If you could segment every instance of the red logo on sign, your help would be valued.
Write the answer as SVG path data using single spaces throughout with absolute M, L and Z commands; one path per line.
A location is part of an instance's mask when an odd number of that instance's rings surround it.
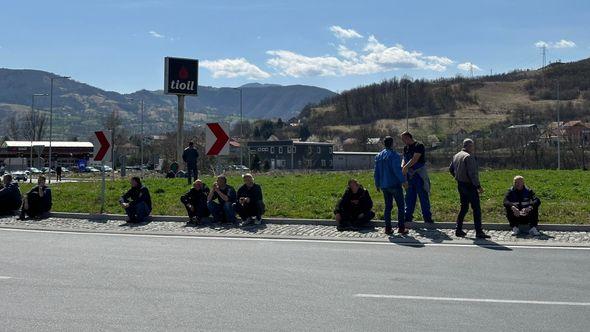
M 180 71 L 179 69 L 179 79 L 185 80 L 189 78 L 189 74 L 188 70 L 184 67 L 181 67 Z

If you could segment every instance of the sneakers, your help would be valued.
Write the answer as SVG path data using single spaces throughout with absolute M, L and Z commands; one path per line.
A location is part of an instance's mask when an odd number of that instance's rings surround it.
M 392 235 L 393 233 L 393 229 L 390 227 L 385 227 L 384 232 L 387 235 Z
M 539 236 L 540 234 L 540 233 L 537 229 L 536 227 L 531 227 L 530 231 L 529 229 L 529 234 L 532 236 Z
M 468 234 L 467 233 L 460 229 L 457 229 L 455 232 L 455 236 L 460 237 L 464 237 Z
M 519 235 L 520 231 L 519 227 L 515 226 L 512 229 L 512 236 L 516 236 Z
M 405 235 L 409 233 L 409 230 L 404 227 L 405 228 L 398 228 L 398 229 L 397 233 L 401 235 Z
M 262 219 L 260 218 L 256 218 L 254 222 L 255 225 L 261 225 L 262 223 Z
M 242 226 L 247 226 L 253 224 L 253 220 L 252 218 L 248 218 L 244 220 L 242 220 L 241 225 Z
M 492 237 L 486 234 L 482 231 L 476 233 L 476 238 L 481 239 L 488 239 Z

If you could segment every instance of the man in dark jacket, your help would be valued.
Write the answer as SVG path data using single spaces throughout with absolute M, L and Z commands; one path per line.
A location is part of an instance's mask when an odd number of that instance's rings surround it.
M 253 223 L 257 225 L 260 225 L 262 221 L 262 216 L 264 212 L 265 208 L 263 200 L 263 196 L 261 186 L 255 183 L 252 174 L 247 173 L 242 176 L 244 183 L 238 190 L 237 195 L 237 202 L 233 204 L 234 209 L 240 217 L 242 221 L 242 226 L 244 226 Z
M 195 180 L 198 179 L 198 172 L 197 163 L 199 155 L 198 151 L 194 146 L 194 144 L 191 140 L 188 147 L 183 151 L 182 158 L 186 165 L 188 182 L 190 185 L 192 181 L 193 176 Z
M 131 185 L 131 189 L 126 192 L 119 200 L 120 205 L 124 208 L 129 218 L 128 223 L 142 223 L 146 221 L 152 210 L 152 203 L 150 194 L 148 188 L 142 185 L 140 177 L 132 177 L 130 181 Z
M 361 186 L 355 178 L 348 181 L 348 186 L 342 197 L 338 203 L 334 212 L 338 231 L 351 230 L 355 230 L 361 227 L 366 227 L 373 218 L 374 218 L 375 214 L 372 210 L 373 202 L 368 191 Z
M 405 205 L 404 200 L 404 195 L 402 187 L 407 189 L 408 185 L 407 181 L 402 172 L 401 159 L 398 153 L 393 150 L 393 137 L 387 136 L 384 140 L 384 149 L 375 158 L 374 180 L 376 189 L 383 192 L 385 207 L 384 211 L 385 227 L 384 233 L 390 236 L 393 232 L 391 218 L 391 214 L 393 207 L 393 201 L 395 200 L 397 206 L 398 226 L 398 233 L 403 235 L 408 233 L 404 221 L 405 221 L 404 210 Z
M 450 172 L 458 183 L 458 190 L 460 197 L 461 208 L 457 218 L 457 222 L 455 235 L 459 237 L 465 237 L 466 233 L 463 230 L 463 222 L 470 204 L 473 210 L 474 224 L 476 232 L 476 237 L 484 239 L 491 237 L 484 233 L 482 227 L 482 222 L 480 200 L 480 194 L 484 192 L 479 180 L 479 173 L 477 160 L 474 155 L 475 151 L 475 142 L 467 137 L 463 142 L 463 149 L 454 156 L 449 168 Z
M 33 187 L 27 194 L 23 202 L 23 203 L 20 215 L 20 219 L 25 219 L 26 215 L 32 218 L 40 219 L 41 218 L 48 218 L 52 205 L 52 197 L 50 188 L 46 186 L 46 180 L 45 176 L 39 176 L 37 182 L 37 186 Z
M 14 182 L 12 177 L 9 173 L 2 176 L 2 184 L 0 184 L 0 215 L 6 215 L 13 214 L 21 207 L 22 201 L 22 197 L 19 188 L 18 183 Z
M 209 210 L 214 218 L 214 222 L 221 223 L 226 222 L 235 224 L 235 212 L 232 204 L 236 202 L 236 193 L 234 188 L 227 184 L 227 178 L 223 175 L 219 175 L 216 181 L 213 185 L 213 189 L 209 194 L 207 198 L 207 203 Z
M 541 233 L 537 230 L 538 220 L 538 210 L 541 203 L 540 199 L 536 197 L 534 191 L 525 186 L 525 182 L 523 176 L 516 176 L 513 181 L 513 186 L 509 189 L 504 198 L 504 206 L 506 210 L 506 215 L 510 225 L 513 229 L 511 233 L 515 236 L 519 234 L 520 230 L 518 226 L 521 224 L 528 224 L 530 227 L 529 234 L 533 236 L 537 236 Z
M 209 210 L 207 206 L 207 197 L 210 191 L 208 187 L 199 179 L 198 179 L 193 183 L 193 187 L 180 198 L 187 211 L 189 218 L 189 222 L 194 222 L 197 226 L 201 221 L 201 219 L 209 216 L 210 214 Z

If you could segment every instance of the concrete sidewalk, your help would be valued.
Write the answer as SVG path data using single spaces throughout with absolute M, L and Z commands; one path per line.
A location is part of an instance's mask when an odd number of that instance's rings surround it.
M 50 216 L 55 218 L 72 219 L 99 220 L 125 220 L 128 216 L 120 214 L 96 214 L 78 213 L 52 212 Z M 307 219 L 285 218 L 264 218 L 265 223 L 270 224 L 307 225 L 335 226 L 335 221 L 328 219 Z M 590 232 L 590 224 L 586 225 L 556 224 L 540 224 L 538 228 L 547 231 L 572 232 Z M 422 222 L 412 222 L 407 224 L 407 228 L 440 229 L 455 229 L 455 222 L 437 222 L 433 224 L 429 224 Z M 173 216 L 155 215 L 150 217 L 152 222 L 187 222 L 187 216 Z M 507 223 L 497 224 L 499 223 L 484 223 L 484 229 L 489 230 L 502 230 L 507 231 L 511 229 Z M 373 220 L 371 226 L 377 227 L 384 227 L 384 221 L 380 220 Z M 466 221 L 464 225 L 465 230 L 473 230 L 473 223 Z M 397 222 L 393 222 L 393 226 L 397 228 Z

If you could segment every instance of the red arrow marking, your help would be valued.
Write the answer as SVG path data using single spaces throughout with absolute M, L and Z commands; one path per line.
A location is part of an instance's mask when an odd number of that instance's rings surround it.
M 215 136 L 217 140 L 207 152 L 207 155 L 218 155 L 229 140 L 229 137 L 222 127 L 217 123 L 208 123 L 207 125 L 212 132 Z
M 95 161 L 102 161 L 110 147 L 110 144 L 103 131 L 96 131 L 95 134 L 101 146 L 94 158 Z

